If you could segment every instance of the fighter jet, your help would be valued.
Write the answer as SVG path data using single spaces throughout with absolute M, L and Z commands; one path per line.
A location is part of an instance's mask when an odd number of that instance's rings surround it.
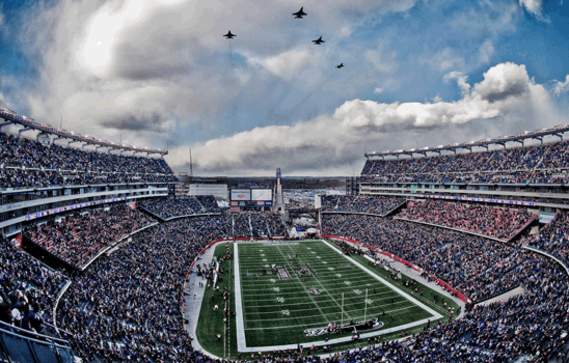
M 344 63 L 341 63 L 337 65 L 336 68 L 339 69 L 344 68 Z
M 297 19 L 302 19 L 303 17 L 308 15 L 308 14 L 304 12 L 303 7 L 301 7 L 300 10 L 291 14 Z
M 315 45 L 320 45 L 326 42 L 322 39 L 322 36 L 319 37 L 319 38 L 312 41 Z
M 228 39 L 232 39 L 238 35 L 234 34 L 229 30 L 225 35 L 223 35 L 224 37 Z

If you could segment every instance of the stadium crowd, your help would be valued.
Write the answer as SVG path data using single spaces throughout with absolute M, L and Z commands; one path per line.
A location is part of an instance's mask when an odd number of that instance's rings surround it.
M 400 343 L 386 343 L 376 346 L 338 354 L 328 360 L 328 362 L 348 363 L 365 362 L 409 362 L 418 363 L 441 362 L 472 362 L 476 363 L 493 362 L 529 361 L 542 362 L 566 362 L 569 340 L 569 290 L 568 277 L 554 264 L 539 256 L 526 257 L 525 265 L 530 266 L 523 274 L 522 279 L 525 293 L 510 299 L 504 303 L 496 303 L 484 306 L 477 305 L 462 318 L 424 331 L 416 336 Z
M 405 203 L 405 199 L 400 197 L 378 196 L 372 196 L 358 195 L 354 196 L 348 195 L 325 195 L 321 197 L 322 212 L 343 212 L 373 214 L 377 214 L 383 216 Z
M 263 237 L 285 236 L 286 230 L 283 224 L 278 215 L 272 213 L 256 212 L 250 212 L 249 215 L 251 223 L 251 228 L 253 238 Z
M 38 141 L 0 133 L 0 188 L 42 187 L 60 185 L 71 185 L 140 182 L 170 182 L 176 180 L 171 169 L 162 158 L 156 158 L 133 156 L 129 156 L 85 150 L 53 144 L 45 145 Z
M 56 319 L 62 328 L 71 332 L 73 350 L 87 361 L 184 362 L 214 362 L 192 348 L 181 313 L 184 284 L 189 268 L 204 246 L 213 240 L 232 237 L 259 238 L 286 235 L 286 228 L 277 214 L 252 212 L 224 213 L 213 197 L 186 197 L 148 200 L 140 203 L 140 207 L 164 220 L 187 216 L 191 217 L 154 225 L 125 241 L 110 254 L 101 256 L 88 269 L 65 276 L 20 249 L 14 241 L 0 240 L 0 321 L 27 330 L 54 336 L 52 309 L 65 282 L 72 282 L 70 289 L 63 295 Z M 328 362 L 332 363 L 389 362 L 453 362 L 565 361 L 569 354 L 569 278 L 559 266 L 545 257 L 527 252 L 517 247 L 439 227 L 423 225 L 403 220 L 382 217 L 406 202 L 400 197 L 323 196 L 321 233 L 348 237 L 396 255 L 422 268 L 426 278 L 441 278 L 476 302 L 483 301 L 520 286 L 524 293 L 504 302 L 471 306 L 462 318 L 431 327 L 406 340 L 386 343 L 320 358 L 309 355 L 311 350 L 253 354 L 249 361 L 268 362 Z M 390 160 L 367 160 L 362 173 L 363 179 L 384 182 L 569 184 L 569 141 L 556 143 L 470 153 Z M 103 153 L 58 145 L 0 133 L 0 189 L 71 185 L 176 181 L 173 172 L 163 159 Z M 82 268 L 99 252 L 132 232 L 155 222 L 149 217 L 123 203 L 109 207 L 85 210 L 24 229 L 24 238 L 77 268 Z M 453 228 L 507 241 L 536 217 L 527 210 L 433 200 L 410 202 L 398 217 Z M 569 266 L 569 213 L 562 212 L 536 236 L 528 237 L 529 245 L 550 253 Z M 212 216 L 195 216 L 204 213 L 217 214 Z
M 175 197 L 155 199 L 148 200 L 144 200 L 139 203 L 139 206 L 151 214 L 163 220 L 165 220 L 198 214 L 211 213 L 219 213 L 220 211 L 213 196 L 207 197 L 198 197 L 188 196 L 186 197 Z
M 98 252 L 129 234 L 155 221 L 143 213 L 124 204 L 119 204 L 108 207 L 103 207 L 80 212 L 65 216 L 62 220 L 50 221 L 27 229 L 24 235 L 24 239 L 35 244 L 69 264 L 77 268 L 81 268 L 91 260 Z
M 559 142 L 540 145 L 477 152 L 413 158 L 367 160 L 362 171 L 362 176 L 366 179 L 389 183 L 417 182 L 432 183 L 461 183 L 550 184 L 565 184 L 569 182 L 569 158 L 566 152 L 568 141 Z
M 201 204 L 206 212 L 211 213 L 219 212 L 220 210 L 219 206 L 214 196 L 208 195 L 204 196 L 197 196 L 195 197 Z
M 66 278 L 61 274 L 56 272 L 18 248 L 12 242 L 0 238 L 0 320 L 14 326 L 44 334 L 53 334 L 52 323 L 52 310 L 59 291 L 66 282 Z
M 230 235 L 230 228 L 222 216 L 207 218 L 197 217 L 156 226 L 139 234 L 133 241 L 110 255 L 98 260 L 86 274 L 77 278 L 71 289 L 64 297 L 59 313 L 59 321 L 75 335 L 73 346 L 82 357 L 89 359 L 143 361 L 180 361 L 213 362 L 191 348 L 190 340 L 184 329 L 179 307 L 185 270 L 207 241 Z M 310 356 L 310 349 L 304 349 L 304 355 L 298 352 L 264 353 L 254 354 L 249 361 L 266 362 L 338 362 L 347 363 L 380 361 L 393 362 L 467 362 L 508 361 L 516 358 L 533 357 L 540 361 L 562 356 L 562 346 L 567 343 L 569 296 L 567 276 L 543 257 L 526 255 L 517 257 L 523 268 L 518 271 L 525 293 L 506 302 L 482 306 L 476 306 L 461 319 L 431 328 L 406 341 L 385 343 L 362 349 L 336 354 L 324 359 Z M 342 214 L 330 218 L 344 218 Z
M 225 217 L 198 217 L 174 221 L 147 229 L 136 236 L 132 242 L 125 245 L 109 256 L 105 256 L 95 262 L 87 272 L 75 279 L 70 290 L 65 294 L 58 312 L 63 327 L 73 333 L 73 347 L 76 353 L 89 360 L 148 362 L 196 362 L 198 354 L 192 350 L 190 338 L 184 328 L 180 307 L 185 276 L 193 260 L 204 246 L 212 240 L 230 236 Z
M 508 361 L 530 357 L 538 363 L 566 356 L 563 347 L 568 343 L 569 311 L 569 279 L 559 268 L 544 257 L 526 253 L 503 244 L 445 229 L 372 216 L 330 214 L 323 217 L 323 229 L 327 232 L 348 236 L 397 254 L 433 273 L 454 283 L 475 300 L 486 298 L 511 287 L 521 285 L 526 292 L 505 302 L 473 307 L 463 318 L 427 329 L 416 336 L 400 342 L 389 342 L 321 358 L 310 356 L 310 349 L 290 352 L 253 354 L 249 361 L 268 362 L 314 362 L 347 363 L 384 361 L 389 362 L 471 362 Z M 72 345 L 75 352 L 89 361 L 175 361 L 214 362 L 191 348 L 191 341 L 184 328 L 180 307 L 183 295 L 183 286 L 188 267 L 209 241 L 232 236 L 234 226 L 226 215 L 187 218 L 154 226 L 139 233 L 111 254 L 102 256 L 85 271 L 73 277 L 73 283 L 61 301 L 57 317 L 60 327 L 73 333 Z M 5 241 L 0 246 L 0 271 L 2 319 L 12 324 L 42 330 L 35 316 L 49 322 L 50 308 L 65 278 Z M 241 220 L 252 220 L 248 213 L 234 215 Z M 566 220 L 558 218 L 555 225 L 567 224 Z M 556 227 L 556 233 L 566 233 Z
M 529 245 L 536 248 L 549 253 L 558 258 L 569 268 L 569 213 L 565 212 L 560 212 L 550 224 L 541 229 L 539 236 L 531 241 L 530 241 Z
M 325 214 L 322 218 L 322 234 L 327 235 L 334 235 L 352 238 L 396 255 L 424 269 L 427 274 L 431 274 L 449 283 L 455 288 L 463 292 L 473 301 L 479 301 L 487 299 L 519 286 L 521 279 L 519 271 L 525 267 L 520 265 L 521 251 L 505 244 L 443 228 L 428 226 L 400 220 L 372 216 Z
M 407 202 L 407 208 L 403 209 L 397 216 L 409 220 L 433 224 L 475 233 L 485 236 L 507 241 L 514 237 L 524 227 L 538 217 L 535 214 L 528 212 L 527 209 L 517 208 L 511 208 L 470 203 L 452 202 L 433 199 L 415 200 Z
M 286 236 L 286 229 L 281 220 L 279 215 L 273 213 L 259 212 L 240 212 L 228 214 L 229 223 L 232 227 L 232 235 L 236 237 L 258 238 L 263 237 Z

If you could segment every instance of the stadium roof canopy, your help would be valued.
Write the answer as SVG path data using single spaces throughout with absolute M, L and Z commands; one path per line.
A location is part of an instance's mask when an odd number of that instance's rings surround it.
M 0 119 L 4 119 L 6 122 L 0 123 L 0 127 L 11 124 L 15 124 L 21 126 L 26 130 L 36 130 L 43 134 L 56 135 L 58 138 L 71 140 L 75 142 L 96 146 L 102 148 L 106 148 L 125 151 L 130 151 L 136 153 L 145 153 L 149 155 L 156 154 L 163 156 L 169 153 L 167 150 L 144 148 L 136 147 L 131 145 L 119 144 L 99 139 L 91 136 L 76 134 L 72 131 L 55 128 L 47 124 L 38 122 L 32 119 L 22 115 L 20 115 L 8 109 L 0 108 Z
M 377 152 L 369 152 L 365 154 L 366 158 L 373 158 L 398 157 L 404 155 L 412 157 L 415 155 L 421 155 L 426 156 L 430 153 L 440 154 L 443 151 L 455 152 L 459 150 L 466 150 L 471 151 L 475 147 L 479 147 L 487 149 L 491 145 L 499 145 L 506 147 L 507 142 L 515 142 L 523 145 L 525 140 L 533 139 L 542 142 L 545 136 L 556 136 L 561 138 L 564 133 L 569 132 L 569 124 L 563 124 L 535 131 L 525 131 L 522 135 L 483 139 L 464 143 L 458 143 L 446 145 L 440 145 L 432 147 L 416 148 L 401 150 Z

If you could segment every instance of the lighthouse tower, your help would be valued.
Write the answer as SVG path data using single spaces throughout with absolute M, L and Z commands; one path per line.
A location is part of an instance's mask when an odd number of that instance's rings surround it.
M 276 179 L 273 196 L 274 195 L 273 207 L 273 211 L 278 213 L 285 214 L 285 206 L 283 192 L 282 187 L 282 183 L 281 179 L 282 175 L 281 168 L 277 168 L 276 171 Z

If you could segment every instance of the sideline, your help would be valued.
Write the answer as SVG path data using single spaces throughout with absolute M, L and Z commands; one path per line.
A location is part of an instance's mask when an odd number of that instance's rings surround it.
M 199 288 L 199 282 L 205 282 L 206 280 L 192 272 L 197 262 L 208 264 L 213 260 L 215 250 L 218 245 L 226 243 L 232 243 L 232 241 L 222 240 L 209 245 L 207 249 L 197 256 L 192 265 L 192 269 L 184 285 L 183 292 L 183 300 L 182 313 L 184 320 L 184 327 L 188 333 L 192 341 L 192 348 L 213 359 L 220 360 L 224 359 L 213 354 L 204 349 L 199 342 L 197 335 L 197 329 L 202 305 L 206 289 L 205 285 Z

